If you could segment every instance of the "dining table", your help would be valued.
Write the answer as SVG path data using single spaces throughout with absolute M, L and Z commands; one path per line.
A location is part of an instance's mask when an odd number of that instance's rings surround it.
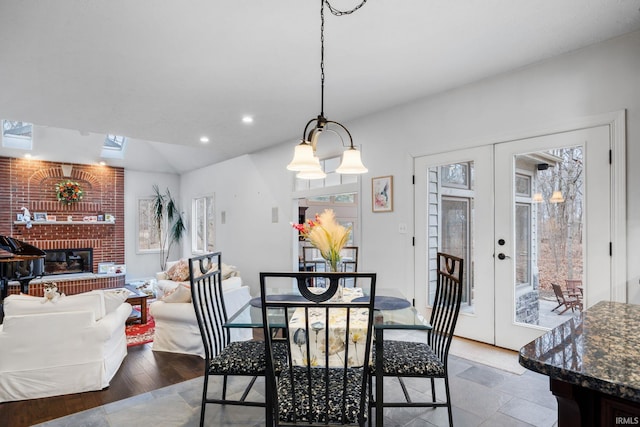
M 376 386 L 375 391 L 375 427 L 383 427 L 384 392 L 383 377 L 384 332 L 388 330 L 417 330 L 426 331 L 431 329 L 428 319 L 418 312 L 411 302 L 405 298 L 399 290 L 388 288 L 377 288 L 374 304 L 374 341 L 376 356 L 374 361 Z M 227 320 L 223 326 L 227 328 L 264 328 L 260 298 L 256 296 Z M 284 327 L 285 320 L 282 311 L 276 310 L 266 315 L 273 316 L 268 323 L 276 327 L 280 324 Z M 268 399 L 272 398 L 267 394 L 266 424 L 269 426 L 273 425 L 273 417 L 272 404 Z M 296 296 L 296 292 L 286 288 L 281 294 Z M 269 291 L 270 296 L 281 290 Z

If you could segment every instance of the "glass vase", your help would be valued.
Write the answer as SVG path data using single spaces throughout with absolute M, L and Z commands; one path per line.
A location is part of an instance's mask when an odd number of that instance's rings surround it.
M 337 272 L 341 270 L 339 270 L 340 258 L 333 259 L 326 259 L 326 271 L 333 272 Z M 343 301 L 343 287 L 341 281 L 338 284 L 338 289 L 335 295 L 332 299 L 339 302 Z

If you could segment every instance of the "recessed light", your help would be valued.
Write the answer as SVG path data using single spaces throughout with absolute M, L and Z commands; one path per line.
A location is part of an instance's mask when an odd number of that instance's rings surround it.
M 253 117 L 248 115 L 246 115 L 242 117 L 242 121 L 243 123 L 248 124 L 253 123 Z
M 106 162 L 104 161 L 100 161 L 98 164 L 101 166 L 105 166 L 106 164 Z
M 29 153 L 27 153 L 23 156 L 28 159 L 32 158 L 32 155 Z
M 200 142 L 203 143 L 208 143 L 210 141 L 208 137 L 207 136 L 204 136 L 200 137 Z

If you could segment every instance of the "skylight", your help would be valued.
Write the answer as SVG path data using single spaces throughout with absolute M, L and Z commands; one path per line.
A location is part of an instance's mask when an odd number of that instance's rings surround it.
M 6 148 L 13 148 L 27 150 L 32 150 L 33 130 L 33 124 L 19 121 L 2 120 L 2 146 Z
M 106 158 L 123 158 L 125 146 L 128 139 L 124 136 L 109 134 L 104 138 L 103 147 L 101 153 L 101 157 Z
M 107 135 L 102 146 L 106 149 L 112 150 L 123 151 L 126 141 L 126 137 L 117 135 Z

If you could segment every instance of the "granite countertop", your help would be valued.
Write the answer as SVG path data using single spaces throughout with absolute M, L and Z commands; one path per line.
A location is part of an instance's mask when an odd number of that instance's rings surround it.
M 629 400 L 640 402 L 640 305 L 601 301 L 572 319 L 556 327 L 520 349 L 519 363 L 527 369 L 547 375 L 552 378 Z

